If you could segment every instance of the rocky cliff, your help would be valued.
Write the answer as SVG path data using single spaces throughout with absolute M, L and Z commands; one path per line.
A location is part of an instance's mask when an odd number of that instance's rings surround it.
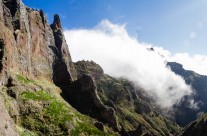
M 0 3 L 1 14 L 0 17 L 1 21 L 0 24 L 1 29 L 0 33 L 1 63 L 1 75 L 2 79 L 1 82 L 5 85 L 6 79 L 11 73 L 14 74 L 18 73 L 19 74 L 24 75 L 29 78 L 36 78 L 40 79 L 43 78 L 49 81 L 53 81 L 58 84 L 65 82 L 71 81 L 73 77 L 76 78 L 69 51 L 63 34 L 61 24 L 58 15 L 55 15 L 53 25 L 49 26 L 46 18 L 42 10 L 40 11 L 36 11 L 27 7 L 23 4 L 21 0 L 1 0 Z M 63 81 L 58 81 L 61 79 Z M 58 77 L 61 76 L 61 78 Z
M 81 114 L 73 108 L 60 96 L 61 88 L 64 84 L 69 84 L 76 79 L 76 71 L 74 68 L 66 42 L 63 34 L 60 20 L 58 15 L 54 15 L 54 22 L 49 26 L 43 11 L 37 11 L 27 7 L 23 4 L 21 0 L 0 0 L 0 86 L 0 106 L 1 114 L 0 119 L 1 123 L 0 128 L 0 135 L 3 136 L 28 135 L 95 135 L 110 135 L 115 133 L 105 127 L 104 126 L 105 133 L 96 128 L 95 124 L 102 124 L 96 120 Z

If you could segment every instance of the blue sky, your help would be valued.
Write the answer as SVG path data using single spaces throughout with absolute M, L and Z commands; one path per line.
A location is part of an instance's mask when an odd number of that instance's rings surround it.
M 60 15 L 64 29 L 75 29 L 84 28 L 88 29 L 92 28 L 98 24 L 102 19 L 107 19 L 116 24 L 126 24 L 126 28 L 130 35 L 137 37 L 140 42 L 152 43 L 157 46 L 161 46 L 170 51 L 174 53 L 181 52 L 186 52 L 192 55 L 195 54 L 201 54 L 205 55 L 207 51 L 207 0 L 173 0 L 169 1 L 165 0 L 22 0 L 27 6 L 39 9 L 43 9 L 49 18 L 50 23 L 52 22 L 53 16 L 56 12 Z

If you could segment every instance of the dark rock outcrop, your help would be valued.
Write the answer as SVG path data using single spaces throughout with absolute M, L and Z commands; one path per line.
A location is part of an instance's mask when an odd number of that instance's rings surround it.
M 77 78 L 76 75 L 76 71 L 73 65 L 72 61 L 68 48 L 68 46 L 65 40 L 64 35 L 62 31 L 62 27 L 59 16 L 56 14 L 55 16 L 54 14 L 54 19 L 53 24 L 50 25 L 53 31 L 55 42 L 56 50 L 54 47 L 53 50 L 56 55 L 56 58 L 53 64 L 54 75 L 53 76 L 54 83 L 58 85 L 65 84 L 67 84 L 67 82 L 71 82 L 72 80 Z
M 206 114 L 204 115 L 195 121 L 194 121 L 185 127 L 183 130 L 178 136 L 206 136 L 207 134 L 207 128 L 206 130 L 207 126 L 207 116 Z
M 104 74 L 104 72 L 100 65 L 99 65 L 92 61 L 79 61 L 75 63 L 75 67 L 78 71 L 77 73 L 77 77 L 81 77 L 81 75 L 85 74 L 89 74 L 91 76 L 95 79 L 99 78 L 100 76 Z
M 140 99 L 134 101 L 135 111 L 136 112 L 140 114 L 150 114 L 148 113 L 152 112 L 150 105 L 144 101 L 143 101 Z
M 68 86 L 63 87 L 63 92 L 70 104 L 74 107 L 80 112 L 82 113 L 90 116 L 97 119 L 102 122 L 105 123 L 109 124 L 115 131 L 119 131 L 119 128 L 116 115 L 114 109 L 106 106 L 103 104 L 97 94 L 96 87 L 92 78 L 89 76 L 85 74 L 83 74 L 80 78 L 72 83 Z

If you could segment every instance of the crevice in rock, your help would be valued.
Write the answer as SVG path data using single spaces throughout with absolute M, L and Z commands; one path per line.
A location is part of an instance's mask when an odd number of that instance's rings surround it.
M 3 0 L 4 5 L 10 10 L 12 17 L 14 17 L 18 7 L 17 6 L 17 1 L 15 0 Z
M 3 63 L 2 60 L 3 62 L 4 50 L 4 43 L 3 39 L 0 39 L 0 74 L 3 68 Z
M 42 22 L 45 28 L 45 18 L 43 10 L 41 8 L 40 13 L 40 14 L 42 21 Z
M 9 77 L 6 85 L 7 87 L 8 88 L 13 86 L 12 81 L 13 83 L 13 79 L 10 77 Z
M 11 21 L 11 25 L 13 26 L 14 31 L 18 29 L 20 29 L 20 14 L 21 14 L 19 9 L 20 5 L 19 6 L 19 1 L 15 0 L 4 0 L 3 2 L 7 9 L 6 11 L 6 8 L 4 12 L 10 12 L 11 16 L 10 14 L 11 19 L 10 21 L 9 16 L 7 17 L 6 21 L 7 19 L 7 22 L 10 22 Z M 5 13 L 8 15 L 9 15 L 9 14 L 10 13 Z
M 7 92 L 7 94 L 11 97 L 15 99 L 17 98 L 17 95 L 15 91 L 11 89 L 8 89 Z

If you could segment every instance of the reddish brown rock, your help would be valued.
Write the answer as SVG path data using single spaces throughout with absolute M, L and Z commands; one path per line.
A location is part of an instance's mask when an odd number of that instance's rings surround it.
M 2 51 L 0 55 L 1 63 L 1 76 L 6 77 L 12 72 L 13 74 L 17 73 L 25 76 L 29 78 L 43 78 L 52 81 L 56 82 L 57 79 L 62 81 L 57 81 L 57 82 L 61 83 L 68 82 L 72 81 L 72 79 L 76 79 L 76 73 L 74 68 L 72 62 L 68 48 L 62 31 L 61 22 L 57 14 L 54 18 L 54 22 L 51 26 L 55 25 L 56 27 L 52 30 L 48 24 L 44 14 L 42 10 L 39 12 L 25 7 L 21 0 L 4 0 L 0 0 L 0 18 L 0 27 L 1 29 L 0 34 L 1 44 L 0 48 L 4 50 L 4 54 L 1 58 Z M 64 76 L 65 74 L 65 78 L 58 78 Z

